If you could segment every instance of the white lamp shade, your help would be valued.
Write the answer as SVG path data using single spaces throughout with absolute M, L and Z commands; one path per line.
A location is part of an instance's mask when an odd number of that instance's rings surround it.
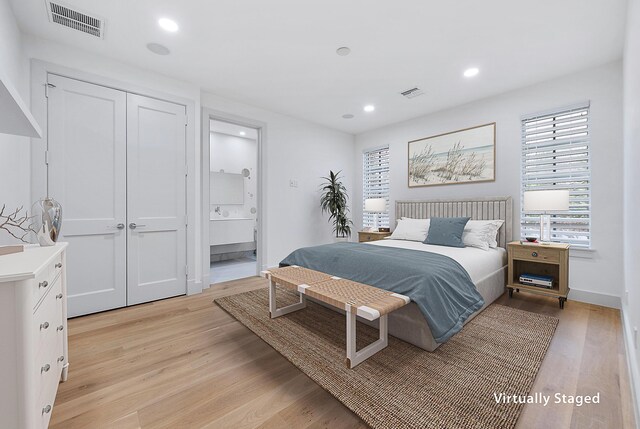
M 538 212 L 565 211 L 569 210 L 569 190 L 541 190 L 539 191 L 524 191 L 523 211 Z
M 386 200 L 383 198 L 371 198 L 365 200 L 364 209 L 367 212 L 384 212 L 386 209 Z

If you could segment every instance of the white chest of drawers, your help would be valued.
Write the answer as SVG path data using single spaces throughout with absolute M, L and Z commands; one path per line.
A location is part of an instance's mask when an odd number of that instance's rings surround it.
M 0 428 L 31 429 L 47 428 L 52 412 L 59 381 L 66 381 L 68 364 L 66 289 L 66 243 L 59 243 L 51 247 L 28 246 L 24 252 L 0 257 L 0 367 L 4 373 L 0 387 Z

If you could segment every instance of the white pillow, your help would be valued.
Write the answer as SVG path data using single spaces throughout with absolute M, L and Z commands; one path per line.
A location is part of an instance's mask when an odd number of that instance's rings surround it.
M 404 217 L 397 221 L 397 225 L 392 234 L 389 238 L 391 239 L 415 241 L 421 242 L 425 240 L 429 229 L 430 221 L 429 219 L 418 219 L 404 218 Z
M 481 249 L 486 250 L 497 247 L 497 232 L 504 222 L 503 220 L 470 220 L 466 225 L 463 234 L 462 239 L 465 246 L 481 248 Z

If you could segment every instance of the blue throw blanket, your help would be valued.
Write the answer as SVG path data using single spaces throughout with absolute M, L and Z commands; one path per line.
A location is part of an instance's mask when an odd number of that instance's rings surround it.
M 285 258 L 280 266 L 297 265 L 408 296 L 416 303 L 427 321 L 436 342 L 443 343 L 460 330 L 468 317 L 484 305 L 484 300 L 475 287 L 466 271 L 458 262 L 442 254 L 405 249 L 355 243 L 337 243 L 298 249 Z

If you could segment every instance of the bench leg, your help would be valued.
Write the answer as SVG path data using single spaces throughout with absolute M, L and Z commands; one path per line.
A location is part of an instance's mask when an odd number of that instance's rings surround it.
M 294 304 L 284 307 L 277 309 L 276 304 L 276 283 L 270 279 L 269 282 L 269 303 L 270 317 L 274 318 L 302 309 L 306 307 L 306 298 L 303 293 L 299 293 L 300 299 L 299 303 Z
M 347 342 L 346 346 L 347 350 L 347 368 L 353 368 L 379 351 L 388 346 L 388 324 L 387 315 L 381 316 L 379 320 L 379 339 L 357 352 L 356 343 L 356 314 L 349 311 L 347 311 L 346 316 Z

